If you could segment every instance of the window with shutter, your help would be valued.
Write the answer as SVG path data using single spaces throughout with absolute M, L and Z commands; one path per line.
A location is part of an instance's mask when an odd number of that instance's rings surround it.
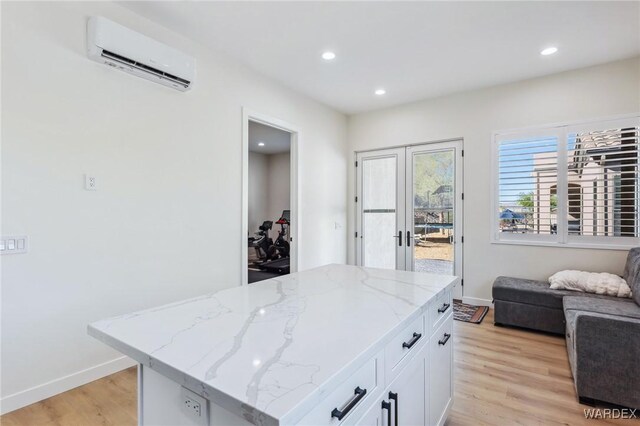
M 556 126 L 524 131 L 499 132 L 494 135 L 495 184 L 494 197 L 493 241 L 510 243 L 625 248 L 640 244 L 640 219 L 639 150 L 640 118 L 636 116 L 623 119 Z

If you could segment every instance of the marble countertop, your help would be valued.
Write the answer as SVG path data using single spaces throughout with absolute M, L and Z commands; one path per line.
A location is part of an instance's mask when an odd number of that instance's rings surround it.
M 88 327 L 88 333 L 126 355 L 198 393 L 217 404 L 255 424 L 294 423 L 326 396 L 327 392 L 362 362 L 381 348 L 379 344 L 422 312 L 429 300 L 457 281 L 457 277 L 341 265 L 329 265 L 245 286 L 231 288 L 188 300 L 92 323 Z

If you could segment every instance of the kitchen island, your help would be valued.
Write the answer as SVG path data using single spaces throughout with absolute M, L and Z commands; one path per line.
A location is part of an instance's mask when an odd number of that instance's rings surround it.
M 357 424 L 395 425 L 444 424 L 451 405 L 453 388 L 451 290 L 458 277 L 338 265 L 328 265 L 244 286 L 231 288 L 188 300 L 96 322 L 88 326 L 88 333 L 138 362 L 139 425 L 291 425 L 296 424 L 319 425 Z

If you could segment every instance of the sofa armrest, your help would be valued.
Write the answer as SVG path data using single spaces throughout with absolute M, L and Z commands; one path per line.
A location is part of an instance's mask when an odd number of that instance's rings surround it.
M 576 321 L 574 336 L 576 359 L 575 378 L 577 391 L 580 397 L 586 397 L 634 408 L 640 408 L 640 319 L 590 312 L 579 312 Z

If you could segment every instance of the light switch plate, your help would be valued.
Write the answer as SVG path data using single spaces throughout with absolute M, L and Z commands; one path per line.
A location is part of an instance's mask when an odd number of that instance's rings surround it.
M 27 253 L 28 249 L 28 240 L 27 236 L 2 236 L 0 243 L 0 254 L 18 254 Z

